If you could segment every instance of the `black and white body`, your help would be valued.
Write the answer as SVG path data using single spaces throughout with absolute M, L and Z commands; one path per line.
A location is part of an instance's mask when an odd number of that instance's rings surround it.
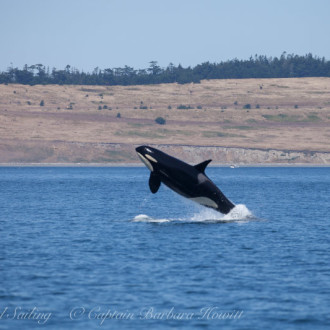
M 181 195 L 204 206 L 212 208 L 227 215 L 235 206 L 216 186 L 205 174 L 205 169 L 212 160 L 207 160 L 197 165 L 192 166 L 161 151 L 148 146 L 141 146 L 136 148 L 136 152 L 141 160 L 148 168 L 151 171 L 149 181 L 149 186 L 152 193 L 156 193 L 162 183 Z

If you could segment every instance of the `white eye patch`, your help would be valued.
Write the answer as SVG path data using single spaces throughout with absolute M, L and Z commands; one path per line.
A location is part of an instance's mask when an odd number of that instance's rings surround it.
M 151 156 L 147 154 L 144 156 L 153 162 L 156 163 L 157 163 L 157 160 L 155 159 Z

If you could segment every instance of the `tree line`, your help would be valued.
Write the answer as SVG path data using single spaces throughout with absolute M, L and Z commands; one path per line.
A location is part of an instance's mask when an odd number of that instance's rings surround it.
M 236 59 L 215 63 L 205 62 L 194 67 L 187 67 L 185 68 L 180 65 L 176 66 L 171 63 L 165 68 L 161 68 L 156 61 L 151 61 L 148 69 L 139 69 L 137 70 L 132 67 L 126 66 L 122 68 L 102 69 L 96 68 L 91 72 L 80 71 L 68 65 L 63 69 L 50 69 L 41 64 L 37 64 L 29 66 L 25 65 L 22 69 L 10 67 L 6 71 L 0 72 L 0 84 L 16 83 L 33 85 L 38 84 L 49 84 L 94 85 L 139 85 L 169 83 L 198 83 L 202 80 L 207 79 L 230 79 L 253 78 L 280 78 L 303 77 L 330 77 L 330 62 L 325 59 L 309 54 L 303 56 L 291 54 L 287 54 L 284 52 L 280 57 L 252 56 L 247 60 L 240 60 Z

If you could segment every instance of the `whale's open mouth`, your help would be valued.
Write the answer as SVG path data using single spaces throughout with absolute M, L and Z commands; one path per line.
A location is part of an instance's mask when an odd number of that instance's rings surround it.
M 150 161 L 146 159 L 143 155 L 138 152 L 137 153 L 138 155 L 141 160 L 147 167 L 151 172 L 153 171 L 153 167 L 150 162 Z

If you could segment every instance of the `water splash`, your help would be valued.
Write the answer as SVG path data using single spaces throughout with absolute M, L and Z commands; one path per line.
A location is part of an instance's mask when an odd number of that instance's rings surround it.
M 221 222 L 232 221 L 241 221 L 250 219 L 254 216 L 253 215 L 244 204 L 237 204 L 228 214 L 224 215 L 214 210 L 210 209 L 204 208 L 199 212 L 195 214 L 191 217 L 191 221 L 196 221 L 200 222 L 207 221 L 211 221 L 215 222 L 217 221 Z
M 251 211 L 243 204 L 238 204 L 232 209 L 230 213 L 229 213 L 223 217 L 223 220 L 247 220 L 253 218 L 253 215 Z
M 175 222 L 173 221 L 180 222 L 185 222 L 189 223 L 194 222 L 234 222 L 251 220 L 254 217 L 251 211 L 243 204 L 238 204 L 232 209 L 230 213 L 224 215 L 214 210 L 207 208 L 201 207 L 200 212 L 196 213 L 191 216 L 188 216 L 184 218 L 174 219 L 156 219 L 144 214 L 141 214 L 134 217 L 133 222 L 147 222 L 154 223 Z

